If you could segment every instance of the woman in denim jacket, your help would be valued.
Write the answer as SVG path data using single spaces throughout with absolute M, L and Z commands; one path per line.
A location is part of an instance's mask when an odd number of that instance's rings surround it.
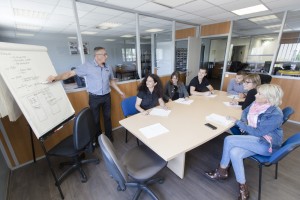
M 269 156 L 281 147 L 283 136 L 283 132 L 281 128 L 283 120 L 283 115 L 281 109 L 278 107 L 281 103 L 283 92 L 280 86 L 272 84 L 265 84 L 258 87 L 258 91 L 255 96 L 256 100 L 242 112 L 241 120 L 234 119 L 233 117 L 227 117 L 235 123 L 245 135 L 237 135 L 227 136 L 224 142 L 222 158 L 219 167 L 215 170 L 204 174 L 211 179 L 217 180 L 222 179 L 226 179 L 228 176 L 228 168 L 230 161 L 231 161 L 235 174 L 237 182 L 239 183 L 239 195 L 238 199 L 245 200 L 249 198 L 249 192 L 246 184 L 243 159 L 256 154 L 267 156 Z

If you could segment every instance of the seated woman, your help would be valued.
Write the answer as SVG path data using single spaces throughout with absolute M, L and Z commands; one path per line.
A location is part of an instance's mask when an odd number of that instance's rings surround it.
M 166 102 L 176 100 L 179 98 L 183 98 L 188 99 L 189 95 L 185 86 L 180 80 L 179 82 L 179 72 L 175 71 L 177 72 L 173 72 L 170 78 L 171 78 L 166 84 L 164 91 L 164 95 L 163 97 Z
M 283 92 L 280 86 L 272 84 L 265 84 L 258 87 L 258 93 L 255 95 L 256 99 L 252 104 L 243 111 L 241 120 L 234 119 L 233 117 L 228 117 L 247 135 L 237 135 L 227 136 L 224 141 L 222 158 L 218 168 L 212 171 L 204 173 L 207 177 L 214 180 L 225 179 L 228 177 L 228 167 L 231 160 L 236 179 L 239 184 L 239 191 L 240 193 L 238 199 L 245 200 L 249 198 L 249 192 L 246 183 L 243 161 L 243 159 L 256 154 L 266 156 L 270 156 L 280 148 L 283 137 L 283 132 L 281 128 L 283 120 L 283 115 L 281 110 L 278 106 L 282 103 Z
M 149 108 L 150 109 L 157 106 L 158 104 L 165 109 L 167 109 L 164 102 L 162 98 L 162 85 L 160 79 L 157 75 L 153 74 L 148 74 L 143 80 L 140 84 L 138 88 L 138 92 L 135 106 L 137 110 L 147 116 L 150 112 Z
M 238 95 L 240 99 L 241 98 L 245 98 L 246 94 L 247 94 L 247 90 L 245 89 L 243 84 L 244 78 L 246 75 L 247 74 L 243 71 L 238 71 L 236 74 L 235 78 L 231 79 L 228 85 L 227 89 L 227 93 L 233 95 Z
M 255 96 L 257 92 L 256 87 L 260 85 L 261 83 L 260 76 L 257 74 L 250 74 L 245 77 L 243 85 L 245 90 L 247 90 L 248 91 L 246 97 L 244 101 L 240 101 L 240 102 L 234 100 L 230 103 L 233 105 L 240 105 L 242 106 L 242 110 L 246 109 L 255 99 Z

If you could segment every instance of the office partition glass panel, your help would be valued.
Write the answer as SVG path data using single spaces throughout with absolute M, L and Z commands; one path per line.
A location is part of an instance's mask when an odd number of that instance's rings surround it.
M 139 22 L 141 45 L 141 55 L 142 77 L 143 77 L 148 73 L 156 73 L 160 76 L 168 74 L 171 74 L 175 67 L 171 65 L 172 51 L 171 52 L 172 37 L 171 33 L 172 29 L 172 22 L 164 20 L 146 16 L 140 15 Z
M 106 50 L 108 58 L 106 63 L 112 67 L 116 77 L 120 81 L 124 81 L 132 79 L 136 79 L 137 70 L 136 59 L 136 46 L 135 37 L 136 23 L 135 14 L 125 12 L 82 3 L 76 3 L 78 11 L 87 9 L 89 12 L 81 16 L 79 13 L 79 21 L 82 40 L 85 52 L 85 60 L 94 60 L 94 47 L 104 47 Z M 86 45 L 89 48 L 85 48 Z
M 233 22 L 232 36 L 230 49 L 228 57 L 227 71 L 232 72 L 236 72 L 240 70 L 244 70 L 250 72 L 269 73 L 270 68 L 273 57 L 275 55 L 278 42 L 278 36 L 283 18 L 283 12 L 274 14 L 238 20 Z
M 282 35 L 280 42 L 279 50 L 277 56 L 274 68 L 273 67 L 272 74 L 275 75 L 294 76 L 299 77 L 300 75 L 300 12 L 299 10 L 297 11 L 288 11 Z

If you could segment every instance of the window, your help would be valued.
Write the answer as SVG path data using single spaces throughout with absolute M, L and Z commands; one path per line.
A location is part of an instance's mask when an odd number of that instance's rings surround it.
M 136 49 L 134 48 L 122 48 L 122 52 L 123 62 L 131 62 L 136 61 Z

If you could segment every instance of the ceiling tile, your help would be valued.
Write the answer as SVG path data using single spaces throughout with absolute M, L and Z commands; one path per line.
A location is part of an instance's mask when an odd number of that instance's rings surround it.
M 196 1 L 180 6 L 176 7 L 177 10 L 179 10 L 191 13 L 191 12 L 196 11 L 201 9 L 203 9 L 201 10 L 206 9 L 213 6 L 213 5 L 205 1 L 200 0 Z
M 229 11 L 231 11 L 235 10 L 249 7 L 261 4 L 262 3 L 258 0 L 250 0 L 252 1 L 246 0 L 236 0 L 236 1 L 228 3 L 222 4 L 219 6 Z
M 144 4 L 150 2 L 147 0 L 132 0 L 128 1 L 112 0 L 107 0 L 105 3 L 114 5 L 126 8 L 132 9 L 140 6 Z
M 134 9 L 136 10 L 144 12 L 153 13 L 157 14 L 157 13 L 168 10 L 170 9 L 168 8 L 167 7 L 152 3 L 153 2 L 148 2 L 150 3 L 143 4 L 143 5 L 136 8 Z

